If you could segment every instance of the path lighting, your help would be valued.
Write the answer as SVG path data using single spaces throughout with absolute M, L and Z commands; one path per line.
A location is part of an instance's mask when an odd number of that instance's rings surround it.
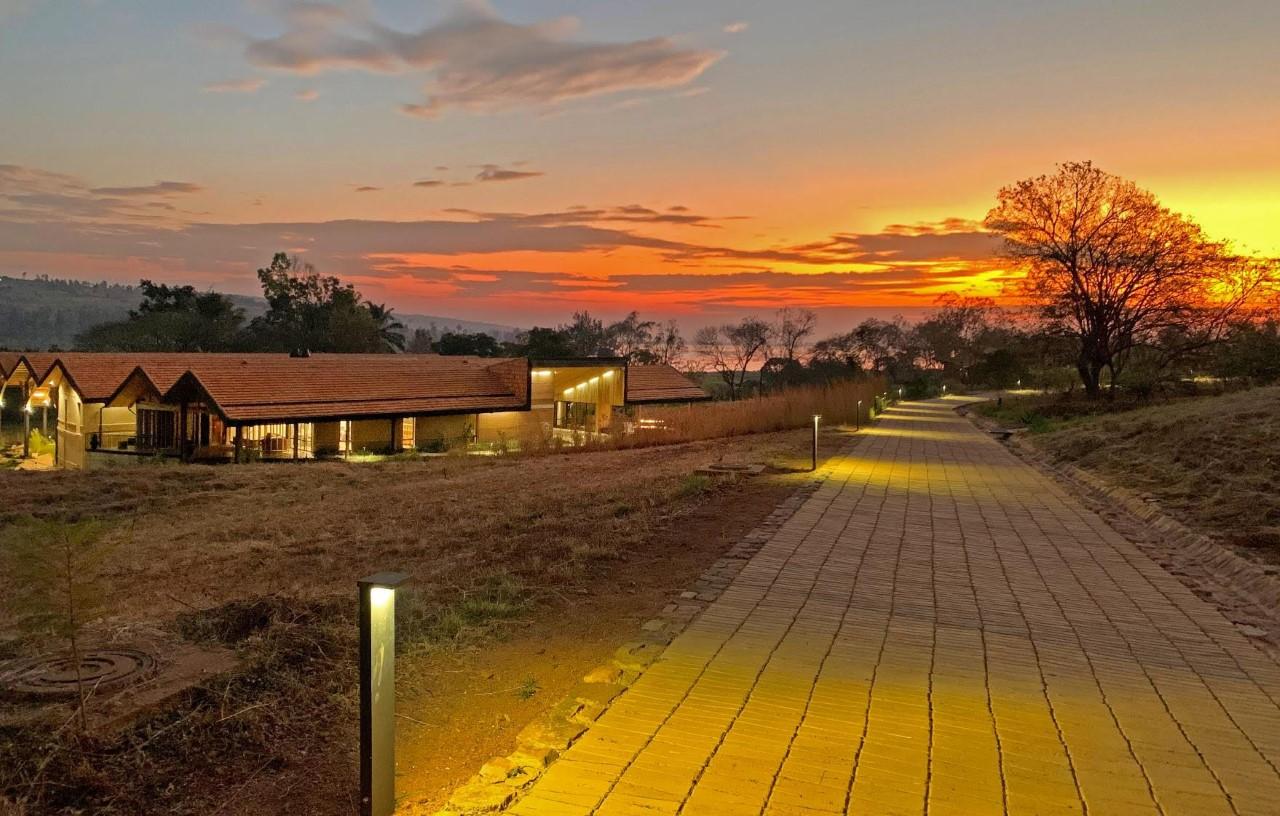
M 361 816 L 391 816 L 395 807 L 395 589 L 409 579 L 407 574 L 396 572 L 382 572 L 362 578 L 357 582 L 359 599 L 360 681 L 360 750 Z
M 814 414 L 812 418 L 813 422 L 812 447 L 812 462 L 811 471 L 816 471 L 818 452 L 818 442 L 821 414 Z
M 899 385 L 898 392 L 898 397 L 900 401 L 903 398 L 904 388 L 900 386 Z
M 855 414 L 855 430 L 860 430 L 861 408 L 862 404 L 862 400 L 857 400 L 857 408 Z

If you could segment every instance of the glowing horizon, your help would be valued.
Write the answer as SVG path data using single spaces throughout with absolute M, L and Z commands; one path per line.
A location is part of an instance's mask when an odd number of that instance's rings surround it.
M 831 332 L 868 313 L 919 312 L 945 292 L 1000 296 L 1012 277 L 979 225 L 1001 185 L 1050 171 L 1056 162 L 1087 159 L 1152 191 L 1166 204 L 1246 252 L 1280 256 L 1280 151 L 1280 57 L 1269 45 L 1280 31 L 1280 11 L 1267 2 L 1238 0 L 1222 10 L 1179 5 L 1158 14 L 1096 0 L 1033 13 L 990 0 L 967 5 L 815 2 L 798 15 L 772 4 L 654 2 L 645 5 L 546 0 L 523 4 L 469 0 L 425 8 L 408 0 L 297 4 L 277 0 L 192 7 L 155 1 L 71 3 L 32 0 L 0 8 L 0 94 L 18 114 L 0 121 L 0 272 L 131 283 L 142 277 L 255 294 L 254 271 L 278 251 L 293 251 L 398 310 L 518 325 L 557 323 L 579 308 L 615 318 L 633 309 L 693 326 L 789 305 L 816 308 Z

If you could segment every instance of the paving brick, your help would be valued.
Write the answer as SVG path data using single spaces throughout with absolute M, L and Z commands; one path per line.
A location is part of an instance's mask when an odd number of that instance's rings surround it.
M 1280 794 L 1280 667 L 1218 613 L 1062 489 L 952 412 L 954 399 L 896 406 L 821 472 L 818 484 L 786 505 L 795 511 L 750 534 L 714 577 L 698 584 L 724 588 L 653 663 L 657 647 L 630 645 L 617 657 L 642 675 L 507 811 L 518 814 L 941 814 L 1275 813 Z

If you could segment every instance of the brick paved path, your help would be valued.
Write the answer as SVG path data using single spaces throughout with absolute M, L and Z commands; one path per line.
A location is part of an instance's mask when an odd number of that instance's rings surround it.
M 509 812 L 517 814 L 1045 814 L 1280 814 L 1280 669 L 1222 617 L 1066 493 L 939 403 L 915 403 L 892 410 L 852 451 L 829 464 L 829 478 L 715 601 Z

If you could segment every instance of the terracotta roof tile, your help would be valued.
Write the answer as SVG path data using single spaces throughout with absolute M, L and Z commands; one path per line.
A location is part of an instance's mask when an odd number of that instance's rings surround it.
M 476 360 L 429 355 L 317 355 L 306 358 L 235 359 L 235 355 L 204 355 L 189 366 L 190 375 L 230 421 L 408 415 L 457 412 L 515 410 L 527 405 L 527 386 L 513 387 L 513 378 L 494 370 L 507 364 L 507 368 L 523 367 L 523 383 L 527 383 L 527 362 L 507 359 Z
M 626 382 L 626 403 L 677 402 L 709 399 L 709 395 L 700 387 L 684 375 L 668 364 L 654 364 L 650 365 L 631 365 L 627 367 Z

